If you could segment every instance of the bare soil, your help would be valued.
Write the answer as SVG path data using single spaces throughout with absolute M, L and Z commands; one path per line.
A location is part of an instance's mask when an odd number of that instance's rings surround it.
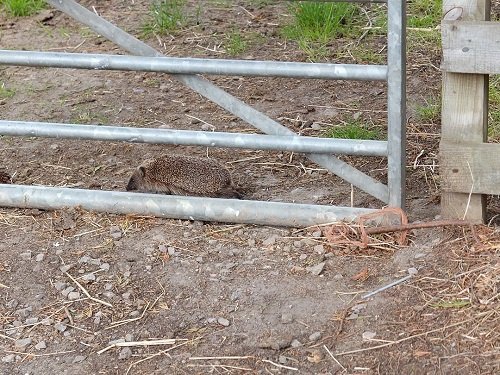
M 220 224 L 95 213 L 77 209 L 52 211 L 0 208 L 0 374 L 203 374 L 207 373 L 394 374 L 490 374 L 499 373 L 498 231 L 494 225 L 499 199 L 490 198 L 491 227 L 413 230 L 409 246 L 398 246 L 393 235 L 377 237 L 377 245 L 364 249 L 333 244 L 325 236 L 326 226 L 302 229 Z M 16 183 L 123 191 L 132 170 L 144 160 L 168 152 L 214 157 L 226 164 L 247 199 L 343 205 L 351 205 L 351 186 L 300 155 L 290 153 L 14 137 L 0 137 L 0 162 Z M 3 119 L 239 132 L 254 132 L 254 128 L 184 87 L 169 75 L 147 73 L 1 67 L 0 81 L 16 94 L 0 99 L 0 112 Z M 300 134 L 321 136 L 330 124 L 338 124 L 355 115 L 385 130 L 386 90 L 384 83 L 229 77 L 207 77 L 220 86 Z M 198 24 L 169 35 L 143 38 L 148 44 L 171 56 L 233 58 L 224 51 L 224 33 L 236 29 L 255 37 L 238 59 L 307 61 L 297 45 L 280 37 L 279 27 L 286 21 L 286 7 L 282 2 L 259 6 L 254 2 L 203 2 Z M 440 92 L 439 51 L 426 51 L 416 46 L 409 49 L 408 86 L 408 214 L 411 220 L 433 220 L 439 213 L 439 183 L 437 153 L 439 122 L 424 123 L 415 116 L 415 107 Z M 34 17 L 14 19 L 0 13 L 0 43 L 3 49 L 104 53 L 126 53 L 58 11 L 46 10 Z M 151 2 L 111 0 L 97 5 L 89 1 L 80 2 L 134 35 L 140 35 Z M 370 175 L 385 182 L 385 159 L 342 157 Z M 331 43 L 331 62 L 358 63 L 348 54 L 350 41 L 341 38 Z M 419 273 L 408 281 L 363 300 L 362 295 L 407 275 L 411 267 Z M 381 202 L 354 188 L 354 206 L 381 208 Z M 360 41 L 361 45 L 380 52 L 386 40 L 370 34 Z M 135 342 L 175 338 L 174 343 L 140 346 Z M 97 353 L 117 340 L 132 344 Z

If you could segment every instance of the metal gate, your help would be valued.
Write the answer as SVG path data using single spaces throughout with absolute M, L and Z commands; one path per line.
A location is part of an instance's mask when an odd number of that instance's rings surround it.
M 405 11 L 405 0 L 388 0 L 388 65 L 333 64 L 181 58 L 164 57 L 154 49 L 72 0 L 46 0 L 50 4 L 136 56 L 0 50 L 0 64 L 23 66 L 160 72 L 169 73 L 187 86 L 268 135 L 175 130 L 14 121 L 0 121 L 0 135 L 65 138 L 167 144 L 197 145 L 209 147 L 225 147 L 270 150 L 281 150 L 305 153 L 311 160 L 390 206 L 403 208 L 405 199 L 405 140 L 406 136 Z M 388 141 L 330 139 L 300 136 L 196 74 L 204 74 L 352 80 L 386 80 L 388 89 Z M 165 195 L 19 185 L 0 185 L 0 206 L 51 209 L 76 206 L 91 210 L 115 213 L 129 213 L 181 219 L 291 226 L 303 226 L 333 222 L 352 218 L 371 210 L 363 208 L 211 198 L 171 196 Z M 335 157 L 331 154 L 388 156 L 388 185 L 383 184 Z

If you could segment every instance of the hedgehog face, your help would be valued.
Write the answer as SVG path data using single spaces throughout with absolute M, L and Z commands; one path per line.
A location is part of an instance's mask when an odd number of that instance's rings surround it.
M 145 168 L 141 166 L 141 167 L 137 168 L 134 172 L 130 178 L 126 187 L 127 192 L 128 191 L 139 190 L 143 184 L 143 180 L 145 175 Z

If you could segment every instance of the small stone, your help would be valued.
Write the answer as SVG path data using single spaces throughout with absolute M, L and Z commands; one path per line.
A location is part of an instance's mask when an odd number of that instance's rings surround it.
M 174 247 L 169 247 L 168 246 L 167 251 L 170 256 L 172 256 L 176 255 L 176 252 Z
M 424 253 L 418 253 L 414 255 L 414 259 L 420 259 L 426 257 L 426 254 Z
M 303 242 L 299 240 L 293 242 L 293 246 L 297 248 L 301 248 L 303 246 Z
M 413 276 L 417 274 L 418 272 L 418 270 L 416 268 L 412 267 L 413 268 L 409 268 L 408 271 L 409 275 Z
M 113 289 L 113 284 L 111 283 L 106 283 L 104 287 L 105 290 L 108 291 L 112 289 Z
M 354 320 L 358 318 L 359 317 L 359 313 L 355 312 L 351 313 L 348 317 L 347 315 L 346 320 Z
M 37 254 L 35 258 L 36 262 L 40 262 L 44 260 L 45 255 L 44 253 L 41 253 Z
M 123 237 L 121 236 L 123 235 L 120 227 L 116 226 L 112 226 L 111 228 L 110 226 L 110 234 L 113 239 L 117 240 Z
M 19 255 L 22 260 L 26 260 L 26 261 L 31 259 L 32 255 L 32 252 L 31 251 L 28 251 L 24 252 L 19 254 Z
M 74 287 L 70 286 L 67 287 L 61 292 L 64 297 L 68 297 L 69 293 L 74 291 L 75 289 Z
M 122 298 L 126 300 L 129 300 L 131 296 L 131 292 L 126 292 L 122 294 Z
M 46 349 L 47 345 L 46 347 L 46 343 L 45 341 L 41 341 L 39 342 L 35 345 L 35 349 L 40 350 Z
M 367 304 L 365 303 L 361 303 L 359 304 L 358 304 L 352 307 L 351 310 L 354 312 L 358 312 L 358 313 L 365 309 L 367 306 Z
M 231 293 L 230 298 L 231 301 L 234 302 L 240 298 L 242 293 L 243 292 L 239 289 L 236 289 Z
M 287 362 L 287 358 L 285 356 L 281 355 L 278 358 L 278 362 L 282 364 L 286 364 Z
M 64 273 L 69 271 L 70 269 L 74 267 L 74 264 L 67 264 L 69 265 L 64 265 L 60 267 L 61 272 L 63 272 Z
M 274 236 L 271 236 L 262 242 L 262 245 L 265 246 L 270 246 L 275 244 L 277 236 L 276 235 L 272 235 Z
M 57 281 L 54 283 L 54 287 L 59 291 L 62 291 L 65 287 L 66 289 L 66 283 L 64 283 L 61 281 Z
M 362 333 L 362 338 L 367 341 L 371 340 L 376 336 L 376 332 L 366 331 Z
M 111 299 L 115 297 L 116 295 L 116 294 L 110 291 L 105 291 L 104 293 L 103 291 L 103 296 L 104 296 L 109 299 Z
M 87 282 L 95 281 L 96 279 L 96 277 L 94 273 L 88 273 L 90 274 L 86 274 L 82 276 L 82 280 L 86 281 Z
M 199 263 L 203 263 L 203 257 L 201 256 L 199 256 L 194 259 Z
M 1 358 L 1 361 L 5 363 L 11 363 L 15 361 L 15 354 L 9 354 Z
M 293 322 L 293 318 L 292 314 L 288 313 L 283 313 L 281 316 L 281 323 L 286 324 L 292 323 Z
M 345 277 L 341 274 L 339 273 L 335 275 L 334 275 L 333 279 L 338 280 L 340 280 L 344 278 Z
M 15 311 L 15 315 L 19 316 L 21 318 L 27 318 L 31 312 L 32 311 L 32 307 L 30 306 L 27 307 L 22 309 L 19 309 Z
M 12 324 L 15 327 L 19 327 L 23 325 L 23 324 L 19 319 L 18 321 L 17 319 L 13 321 Z
M 318 341 L 321 337 L 321 332 L 316 332 L 312 333 L 309 337 L 309 341 Z
M 320 130 L 322 129 L 321 125 L 320 125 L 317 123 L 313 123 L 311 126 L 312 129 L 315 130 Z
M 313 275 L 317 276 L 321 274 L 325 265 L 325 262 L 322 262 L 314 266 L 308 267 L 306 267 L 306 270 Z
M 217 320 L 217 322 L 221 325 L 225 327 L 229 326 L 230 324 L 229 320 L 226 319 L 222 317 L 219 317 Z
M 306 254 L 302 254 L 299 256 L 299 260 L 303 261 L 303 260 L 307 259 L 308 255 Z
M 322 232 L 320 231 L 316 231 L 312 233 L 312 236 L 316 238 L 318 238 L 322 236 Z
M 32 339 L 28 337 L 28 338 L 16 340 L 14 343 L 16 350 L 23 351 L 25 350 L 27 346 L 28 346 L 32 343 Z
M 79 363 L 83 362 L 86 358 L 87 357 L 82 355 L 78 355 L 74 357 L 73 362 L 74 363 Z
M 67 329 L 67 327 L 64 323 L 60 322 L 58 322 L 54 324 L 54 328 L 60 332 L 62 333 L 63 332 Z
M 42 325 L 48 326 L 52 324 L 53 323 L 53 319 L 49 318 L 44 318 L 41 322 Z
M 131 357 L 132 355 L 132 350 L 128 347 L 124 347 L 120 352 L 118 358 L 121 360 L 125 360 Z
M 134 336 L 131 334 L 129 333 L 125 335 L 125 340 L 126 342 L 130 342 L 134 340 Z
M 317 254 L 321 254 L 320 255 L 325 253 L 325 251 L 324 246 L 320 244 L 321 245 L 318 245 L 314 246 L 314 250 Z
M 252 247 L 255 246 L 256 242 L 255 239 L 251 238 L 247 240 L 247 244 Z
M 73 291 L 69 293 L 68 294 L 67 298 L 70 300 L 76 300 L 80 298 L 81 297 L 80 293 L 76 291 Z
M 130 311 L 129 316 L 134 317 L 140 316 L 141 314 L 141 312 L 137 310 L 135 310 L 131 312 Z
M 299 341 L 297 339 L 293 339 L 295 340 L 292 340 L 291 345 L 291 347 L 296 348 L 301 347 L 303 344 Z
M 87 263 L 89 262 L 91 258 L 87 255 L 85 255 L 81 257 L 80 258 L 78 261 L 80 263 Z
M 211 131 L 215 130 L 215 127 L 213 125 L 207 124 L 202 124 L 201 127 L 202 130 L 207 131 Z
M 98 266 L 102 265 L 101 264 L 101 259 L 99 258 L 90 258 L 89 263 L 90 264 Z
M 25 320 L 25 324 L 28 325 L 33 325 L 37 323 L 38 322 L 38 318 L 36 317 L 32 317 L 34 318 L 29 318 Z

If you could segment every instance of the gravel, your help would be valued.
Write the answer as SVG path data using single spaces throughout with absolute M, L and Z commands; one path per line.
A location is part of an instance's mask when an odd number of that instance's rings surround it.
M 35 345 L 35 349 L 40 350 L 42 350 L 47 348 L 46 342 L 45 341 L 41 341 L 39 342 Z
M 23 339 L 19 339 L 14 342 L 14 346 L 16 350 L 23 351 L 32 343 L 32 339 L 30 338 L 25 338 Z
M 325 262 L 322 262 L 314 266 L 308 267 L 306 267 L 306 270 L 313 275 L 317 276 L 321 274 L 324 268 L 325 264 Z
M 314 341 L 312 342 L 318 341 L 321 337 L 321 332 L 318 331 L 313 333 L 309 336 L 309 341 Z
M 217 322 L 221 325 L 226 327 L 230 325 L 230 324 L 229 320 L 226 319 L 222 317 L 219 317 L 217 320 Z

